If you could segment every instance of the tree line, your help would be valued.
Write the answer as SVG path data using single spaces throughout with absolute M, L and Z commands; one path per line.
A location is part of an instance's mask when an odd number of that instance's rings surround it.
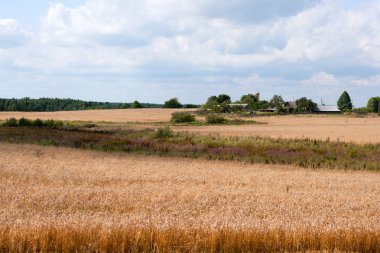
M 206 109 L 215 112 L 227 113 L 241 110 L 241 105 L 245 104 L 250 111 L 257 111 L 274 110 L 278 113 L 310 113 L 317 110 L 317 104 L 307 97 L 302 97 L 292 102 L 286 101 L 279 95 L 275 95 L 269 100 L 262 100 L 259 93 L 250 93 L 242 96 L 239 100 L 232 102 L 231 97 L 226 94 L 221 94 L 217 96 L 210 96 L 205 103 L 201 106 L 193 104 L 183 104 L 176 98 L 172 98 L 164 102 L 164 104 L 142 103 L 136 100 L 131 103 L 117 103 L 103 102 L 85 101 L 72 99 L 46 98 L 32 99 L 27 97 L 19 99 L 5 99 L 0 98 L 0 111 L 25 111 L 29 112 L 60 111 L 86 110 L 99 109 L 115 109 L 138 108 L 199 108 Z M 338 108 L 342 111 L 348 111 L 355 110 L 359 112 L 371 112 L 380 113 L 380 97 L 373 97 L 368 100 L 367 107 L 363 108 L 353 109 L 353 105 L 350 97 L 348 93 L 344 91 L 337 102 Z
M 18 111 L 35 112 L 58 111 L 90 110 L 95 109 L 115 109 L 138 108 L 160 108 L 163 106 L 159 104 L 142 103 L 135 101 L 131 103 L 120 103 L 100 102 L 86 101 L 71 99 L 49 98 L 45 98 L 33 99 L 26 97 L 27 98 L 15 99 L 0 99 L 0 111 Z

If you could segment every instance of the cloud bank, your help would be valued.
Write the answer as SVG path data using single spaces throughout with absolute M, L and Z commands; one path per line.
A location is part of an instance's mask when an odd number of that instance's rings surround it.
M 60 3 L 51 4 L 47 14 L 41 18 L 38 30 L 28 31 L 12 18 L 0 19 L 0 72 L 2 97 L 40 96 L 74 97 L 94 100 L 127 101 L 136 99 L 153 102 L 160 102 L 177 95 L 183 102 L 202 103 L 208 96 L 222 92 L 231 94 L 235 100 L 245 93 L 261 92 L 264 98 L 269 98 L 274 94 L 282 94 L 287 100 L 307 95 L 317 101 L 323 98 L 324 102 L 334 104 L 343 89 L 350 92 L 356 105 L 364 105 L 369 97 L 380 90 L 380 1 L 361 1 L 357 3 L 346 0 L 286 0 L 282 1 L 246 0 L 229 1 L 151 0 L 111 0 L 107 1 L 89 0 L 83 5 L 72 9 Z

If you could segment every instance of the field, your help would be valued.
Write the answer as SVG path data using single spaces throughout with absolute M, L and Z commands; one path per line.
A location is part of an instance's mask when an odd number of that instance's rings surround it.
M 265 124 L 227 126 L 176 126 L 172 128 L 177 131 L 187 131 L 205 134 L 215 133 L 224 136 L 261 136 L 289 138 L 303 138 L 340 140 L 341 141 L 361 143 L 380 143 L 380 131 L 378 130 L 380 125 L 380 117 L 357 117 L 340 115 L 336 116 L 324 115 L 299 115 L 296 116 L 253 117 L 254 120 Z M 140 123 L 133 126 L 139 128 L 156 127 L 154 123 L 169 121 L 173 112 L 178 111 L 178 109 L 129 109 L 125 110 L 105 110 L 83 111 L 57 112 L 43 112 L 39 113 L 19 112 L 0 112 L 0 120 L 4 120 L 13 117 L 19 118 L 24 117 L 32 119 L 38 118 L 45 119 L 52 119 L 72 121 L 112 122 L 119 127 L 121 123 Z M 189 111 L 194 111 L 194 109 L 183 109 Z
M 126 110 L 38 113 L 0 113 L 0 119 L 19 117 L 83 121 L 83 125 L 66 128 L 0 127 L 0 252 L 16 251 L 43 252 L 104 251 L 111 252 L 174 252 L 248 252 L 302 252 L 309 251 L 380 252 L 380 195 L 379 150 L 380 136 L 376 127 L 380 122 L 380 117 L 320 116 L 296 116 L 258 117 L 254 120 L 268 124 L 225 126 L 171 126 L 176 132 L 185 130 L 193 133 L 179 133 L 158 138 L 154 129 L 169 121 L 172 110 L 145 109 L 141 110 Z M 96 127 L 87 127 L 88 122 L 96 122 Z M 277 138 L 248 137 L 257 135 Z
M 180 111 L 194 111 L 194 109 L 116 109 L 114 110 L 95 110 L 73 111 L 47 112 L 0 112 L 0 120 L 4 120 L 12 117 L 19 118 L 23 117 L 31 119 L 39 118 L 42 119 L 51 119 L 71 121 L 81 121 L 104 122 L 115 122 L 119 123 L 132 122 L 148 123 L 165 121 L 169 121 L 173 112 Z
M 337 231 L 377 231 L 380 224 L 380 189 L 378 185 L 380 178 L 379 173 L 363 172 L 341 172 L 321 170 L 305 170 L 290 166 L 266 165 L 251 165 L 233 162 L 205 161 L 171 158 L 145 157 L 133 155 L 129 156 L 88 151 L 26 145 L 0 144 L 0 149 L 8 151 L 0 153 L 1 188 L 0 203 L 0 222 L 2 229 L 6 227 L 13 233 L 22 232 L 31 228 L 35 231 L 42 228 L 113 229 L 128 227 L 164 229 L 193 230 L 200 228 L 210 232 L 222 229 L 232 229 L 238 231 L 275 231 L 281 229 L 292 231 L 293 235 L 305 231 L 314 231 L 321 234 Z

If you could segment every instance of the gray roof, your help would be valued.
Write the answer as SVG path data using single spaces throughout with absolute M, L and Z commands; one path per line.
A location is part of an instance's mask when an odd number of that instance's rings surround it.
M 236 107 L 241 106 L 242 107 L 246 107 L 249 105 L 246 103 L 232 103 L 228 105 L 231 107 Z
M 317 107 L 317 111 L 326 112 L 340 112 L 340 111 L 337 106 L 329 105 L 318 105 Z

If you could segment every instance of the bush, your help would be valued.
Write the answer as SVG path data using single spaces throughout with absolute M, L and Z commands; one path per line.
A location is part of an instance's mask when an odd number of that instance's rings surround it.
M 16 127 L 18 126 L 18 122 L 17 119 L 13 118 L 9 118 L 11 119 L 7 119 L 3 125 L 9 127 Z
M 155 138 L 161 139 L 166 138 L 172 137 L 173 135 L 173 131 L 169 128 L 171 127 L 166 126 L 165 127 L 159 128 L 155 131 Z
M 64 125 L 65 124 L 61 121 L 55 120 L 46 120 L 43 122 L 43 126 L 48 127 L 59 127 Z
M 23 127 L 28 126 L 32 126 L 32 121 L 28 119 L 24 118 L 20 118 L 22 119 L 19 119 L 18 124 L 18 126 Z
M 32 120 L 25 118 L 21 118 L 18 120 L 14 118 L 9 118 L 11 119 L 7 119 L 3 125 L 3 126 L 14 127 L 49 127 L 51 128 L 63 126 L 65 124 L 61 121 L 53 120 L 46 120 L 44 121 L 40 119 Z
M 177 98 L 173 98 L 167 101 L 165 101 L 165 103 L 163 107 L 164 108 L 181 108 L 183 107 L 181 103 L 179 102 Z
M 172 114 L 171 122 L 176 123 L 190 123 L 196 121 L 196 120 L 195 116 L 188 112 L 176 112 Z
M 210 124 L 221 124 L 227 122 L 227 119 L 224 117 L 220 115 L 214 114 L 208 114 L 210 115 L 206 115 L 206 122 Z
M 44 126 L 44 122 L 40 119 L 35 119 L 37 120 L 34 120 L 32 125 L 35 127 L 43 127 Z

